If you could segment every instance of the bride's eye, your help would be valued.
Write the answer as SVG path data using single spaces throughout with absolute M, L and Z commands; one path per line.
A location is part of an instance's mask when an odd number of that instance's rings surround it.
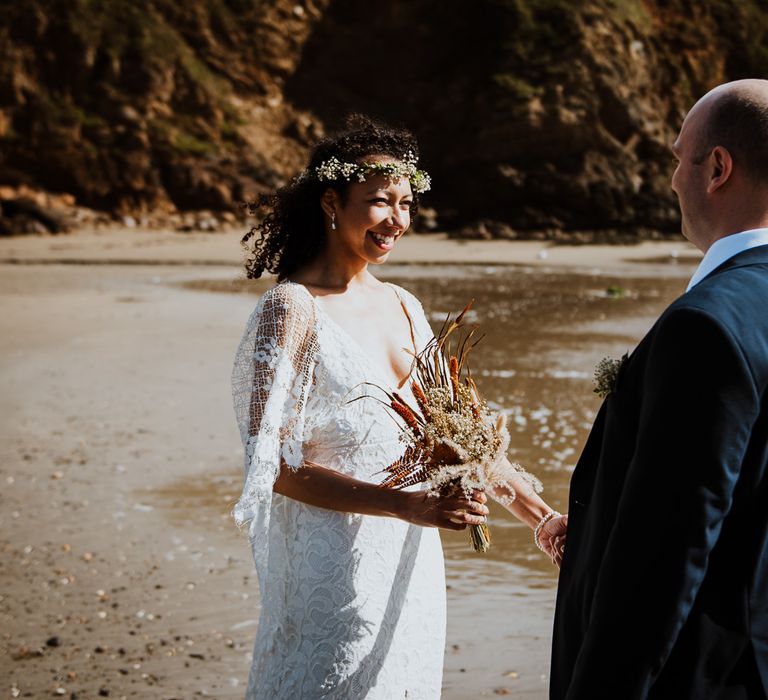
M 383 203 L 387 204 L 388 200 L 384 198 L 378 197 L 380 198 L 375 198 L 368 201 L 371 203 Z

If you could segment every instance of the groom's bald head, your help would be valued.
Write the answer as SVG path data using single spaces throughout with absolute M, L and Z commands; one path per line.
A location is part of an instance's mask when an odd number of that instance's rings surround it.
M 671 183 L 680 203 L 683 234 L 703 251 L 707 250 L 715 240 L 734 233 L 768 226 L 768 80 L 751 79 L 735 81 L 716 87 L 699 100 L 687 114 L 672 150 L 678 161 Z
M 749 178 L 768 185 L 768 80 L 756 79 L 744 79 L 720 85 L 705 95 L 693 108 L 699 113 L 698 144 L 697 152 L 702 161 L 718 145 L 730 152 L 735 167 L 743 168 Z

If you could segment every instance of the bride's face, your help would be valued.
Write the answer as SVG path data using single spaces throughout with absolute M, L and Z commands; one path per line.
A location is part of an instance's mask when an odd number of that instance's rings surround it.
M 336 230 L 329 230 L 329 235 L 335 237 L 336 241 L 349 251 L 371 264 L 379 264 L 385 262 L 395 244 L 410 226 L 413 197 L 410 182 L 405 178 L 393 182 L 380 175 L 372 175 L 363 182 L 352 182 L 348 188 L 348 196 L 344 205 L 338 198 L 335 205 L 336 219 Z M 381 162 L 394 162 L 393 159 L 379 157 L 365 160 Z

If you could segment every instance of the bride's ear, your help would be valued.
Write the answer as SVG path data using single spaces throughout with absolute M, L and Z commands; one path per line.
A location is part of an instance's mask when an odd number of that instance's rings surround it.
M 328 218 L 333 218 L 336 212 L 339 201 L 338 194 L 332 188 L 328 188 L 323 194 L 321 198 L 321 207 Z

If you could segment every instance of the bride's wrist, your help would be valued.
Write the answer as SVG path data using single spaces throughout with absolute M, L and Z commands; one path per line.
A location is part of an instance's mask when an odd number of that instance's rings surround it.
M 549 521 L 562 516 L 557 510 L 551 510 L 541 518 L 535 527 L 533 535 L 534 543 L 539 550 L 546 553 L 546 550 L 540 539 L 542 530 Z
M 426 492 L 422 491 L 393 491 L 392 494 L 398 496 L 395 506 L 397 513 L 397 517 L 411 524 L 424 525 L 424 519 L 425 515 L 429 509 L 425 507 Z
M 408 521 L 412 515 L 413 505 L 412 492 L 382 488 L 382 509 L 392 517 Z

